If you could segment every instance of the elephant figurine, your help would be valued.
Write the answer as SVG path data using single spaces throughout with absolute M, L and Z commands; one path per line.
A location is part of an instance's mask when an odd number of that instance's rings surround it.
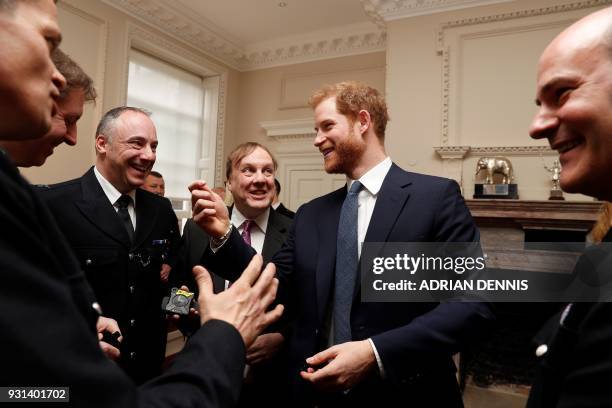
M 510 161 L 504 157 L 480 157 L 477 163 L 476 170 L 476 178 L 481 170 L 486 170 L 485 184 L 493 184 L 493 177 L 495 173 L 503 175 L 502 184 L 510 184 L 513 179 L 513 170 Z

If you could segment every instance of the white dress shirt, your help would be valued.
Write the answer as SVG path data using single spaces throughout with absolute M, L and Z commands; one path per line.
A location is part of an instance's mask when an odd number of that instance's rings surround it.
M 270 210 L 269 206 L 263 213 L 253 220 L 254 222 L 250 229 L 251 243 L 251 247 L 259 254 L 261 254 L 263 249 Z M 244 223 L 247 219 L 238 209 L 234 204 L 230 221 L 231 223 L 241 235 L 244 229 Z M 248 378 L 250 374 L 250 365 L 246 364 L 243 374 L 243 378 Z M 226 280 L 225 285 L 226 290 L 229 288 L 230 282 Z
M 117 213 L 119 209 L 116 203 L 117 201 L 122 195 L 107 179 L 106 180 L 94 165 L 94 173 L 97 179 L 109 201 L 113 206 Z M 135 189 L 127 193 L 132 199 L 132 203 L 128 204 L 128 212 L 135 231 L 136 229 L 136 216 L 135 212 L 136 198 Z
M 387 157 L 363 175 L 358 181 L 364 186 L 360 191 L 358 197 L 358 254 L 361 255 L 361 246 L 364 241 L 374 209 L 376 202 L 378 193 L 382 186 L 383 181 L 391 167 L 392 163 L 391 158 Z M 347 188 L 348 190 L 355 181 L 347 178 Z
M 270 212 L 270 208 L 268 208 L 254 220 L 254 225 L 252 225 L 250 230 L 251 238 L 251 247 L 256 250 L 257 253 L 261 254 L 265 239 L 265 235 Z M 238 231 L 241 235 L 244 229 L 244 223 L 247 219 L 238 209 L 235 205 L 232 211 L 230 222 Z
M 361 248 L 365 238 L 374 209 L 379 191 L 386 176 L 392 165 L 391 158 L 387 157 L 385 159 L 365 173 L 359 180 L 363 186 L 358 195 L 358 253 L 360 258 L 361 252 Z M 382 362 L 375 345 L 371 338 L 367 338 L 373 349 L 381 376 L 384 378 L 384 368 Z M 347 191 L 355 181 L 347 177 Z M 331 331 L 333 334 L 333 326 Z

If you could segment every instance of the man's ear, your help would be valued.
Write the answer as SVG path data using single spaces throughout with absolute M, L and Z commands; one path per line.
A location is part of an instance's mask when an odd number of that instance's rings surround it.
M 370 114 L 367 110 L 362 110 L 358 112 L 357 118 L 359 125 L 359 130 L 362 135 L 366 133 L 368 129 L 372 126 L 372 122 Z
M 229 179 L 225 182 L 225 186 L 226 190 L 227 191 L 231 192 L 231 180 L 230 182 L 231 174 Z M 235 171 L 234 168 L 233 171 Z
M 102 134 L 100 134 L 96 136 L 95 143 L 95 148 L 97 153 L 99 154 L 106 153 L 108 148 L 108 141 L 106 136 Z

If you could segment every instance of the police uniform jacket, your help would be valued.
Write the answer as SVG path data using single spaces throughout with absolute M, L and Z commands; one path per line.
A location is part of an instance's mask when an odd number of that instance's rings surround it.
M 124 226 L 96 178 L 92 168 L 80 178 L 40 189 L 40 194 L 51 210 L 74 252 L 92 287 L 105 315 L 118 321 L 124 337 L 121 350 L 122 358 L 120 364 L 138 384 L 160 374 L 165 352 L 166 332 L 165 317 L 160 308 L 165 286 L 160 281 L 161 264 L 165 261 L 164 252 L 179 240 L 177 219 L 168 200 L 137 188 L 135 202 L 136 228 L 132 244 Z

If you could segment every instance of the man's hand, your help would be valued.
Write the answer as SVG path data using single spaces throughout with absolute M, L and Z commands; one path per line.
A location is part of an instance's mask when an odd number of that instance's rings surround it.
M 166 283 L 168 283 L 169 274 L 171 271 L 171 266 L 165 263 L 163 263 L 160 272 L 160 278 L 161 282 Z
M 275 267 L 271 262 L 261 273 L 262 261 L 261 255 L 255 255 L 239 279 L 232 284 L 228 289 L 218 294 L 213 294 L 213 285 L 211 277 L 207 270 L 201 266 L 195 266 L 193 270 L 196 282 L 200 290 L 198 302 L 199 302 L 201 324 L 212 319 L 217 319 L 225 321 L 233 325 L 240 333 L 247 349 L 251 346 L 259 334 L 269 325 L 281 317 L 283 310 L 283 305 L 277 305 L 272 311 L 266 311 L 275 298 L 278 286 L 278 281 L 275 277 Z
M 279 333 L 266 333 L 258 336 L 255 341 L 248 350 L 246 358 L 248 364 L 256 364 L 270 360 L 280 349 L 284 341 L 284 336 Z
M 230 223 L 229 212 L 222 198 L 211 190 L 204 181 L 199 180 L 192 183 L 188 187 L 192 195 L 191 198 L 193 215 L 192 217 L 195 223 L 201 227 L 207 234 L 214 238 L 221 238 L 228 230 Z
M 303 379 L 312 383 L 315 388 L 325 391 L 331 392 L 348 390 L 364 380 L 376 367 L 376 359 L 372 348 L 368 340 L 345 343 L 333 346 L 305 360 L 310 366 L 314 367 L 300 373 Z M 324 367 L 317 369 L 316 367 L 328 363 Z
M 120 351 L 115 347 L 101 340 L 103 336 L 102 332 L 107 331 L 113 333 L 120 331 L 119 327 L 116 321 L 113 319 L 101 316 L 98 319 L 96 326 L 99 342 L 100 347 L 104 353 L 109 359 L 113 360 L 117 360 L 120 356 Z M 119 343 L 123 339 L 121 335 L 118 339 Z

